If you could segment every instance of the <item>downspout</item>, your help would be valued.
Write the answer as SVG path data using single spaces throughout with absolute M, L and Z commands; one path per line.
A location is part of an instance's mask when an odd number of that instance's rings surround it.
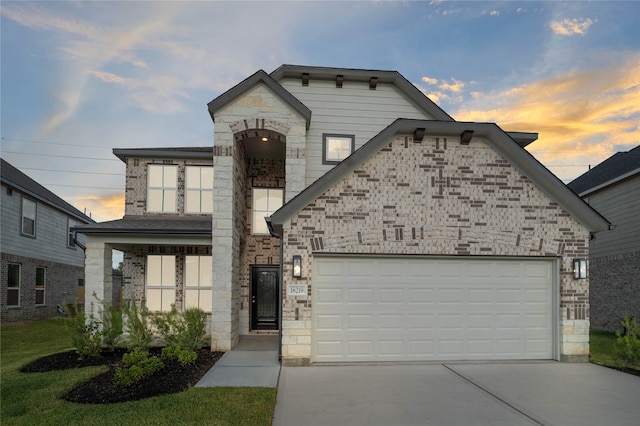
M 278 359 L 281 364 L 282 358 L 282 328 L 283 306 L 283 242 L 282 235 L 275 232 L 272 222 L 270 217 L 265 217 L 268 228 L 270 235 L 279 239 L 280 240 L 279 269 L 279 274 L 281 286 L 279 290 L 278 305 L 278 334 L 279 338 L 278 351 Z

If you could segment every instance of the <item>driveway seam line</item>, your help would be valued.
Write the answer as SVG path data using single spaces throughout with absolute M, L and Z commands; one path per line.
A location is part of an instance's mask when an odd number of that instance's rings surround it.
M 473 380 L 467 377 L 446 364 L 441 365 L 450 371 L 463 380 L 467 382 L 498 401 L 514 410 L 537 424 L 541 426 L 546 426 L 549 424 L 544 422 L 532 414 L 530 414 L 523 409 L 517 407 L 515 404 L 511 403 L 504 398 L 498 394 L 485 387 Z

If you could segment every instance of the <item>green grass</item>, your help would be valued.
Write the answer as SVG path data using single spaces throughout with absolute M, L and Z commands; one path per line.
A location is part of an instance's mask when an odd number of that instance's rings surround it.
M 617 360 L 615 354 L 616 350 L 615 347 L 616 337 L 615 333 L 605 331 L 591 330 L 590 335 L 590 362 L 611 367 L 620 367 L 621 365 Z M 636 365 L 631 367 L 640 371 L 640 365 Z
M 0 398 L 0 416 L 3 426 L 14 425 L 107 425 L 133 424 L 144 425 L 206 424 L 211 425 L 270 425 L 275 404 L 275 389 L 263 388 L 191 388 L 182 393 L 151 398 L 139 401 L 105 405 L 87 405 L 71 403 L 61 400 L 61 396 L 68 390 L 106 369 L 106 367 L 94 367 L 45 373 L 19 373 L 20 367 L 37 358 L 71 347 L 71 340 L 64 326 L 57 320 L 44 320 L 35 322 L 15 324 L 3 324 L 0 328 L 0 369 L 2 388 Z

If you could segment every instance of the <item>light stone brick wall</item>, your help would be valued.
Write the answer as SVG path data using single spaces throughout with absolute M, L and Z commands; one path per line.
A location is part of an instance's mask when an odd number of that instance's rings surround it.
M 283 262 L 283 363 L 296 365 L 309 363 L 311 354 L 312 260 L 314 253 L 405 254 L 436 255 L 527 256 L 559 258 L 559 350 L 561 359 L 587 361 L 589 323 L 588 280 L 575 280 L 572 275 L 572 258 L 588 256 L 589 233 L 565 211 L 494 151 L 481 139 L 474 139 L 466 146 L 443 137 L 427 137 L 420 143 L 414 143 L 410 136 L 397 137 L 373 157 L 293 217 L 284 227 L 283 259 L 291 259 L 293 255 L 302 255 L 303 262 L 302 279 L 293 279 L 290 262 Z M 308 296 L 286 297 L 286 288 L 288 284 L 308 285 Z

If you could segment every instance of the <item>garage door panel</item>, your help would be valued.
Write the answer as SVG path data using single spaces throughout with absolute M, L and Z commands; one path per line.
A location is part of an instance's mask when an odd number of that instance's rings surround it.
M 339 275 L 327 273 L 313 276 L 312 341 L 312 358 L 313 362 L 497 359 L 550 359 L 552 350 L 552 270 L 550 261 L 389 258 L 349 258 L 340 259 L 341 265 L 336 267 L 336 258 L 331 258 L 331 265 L 341 271 Z M 324 257 L 314 262 L 314 272 L 326 261 Z

